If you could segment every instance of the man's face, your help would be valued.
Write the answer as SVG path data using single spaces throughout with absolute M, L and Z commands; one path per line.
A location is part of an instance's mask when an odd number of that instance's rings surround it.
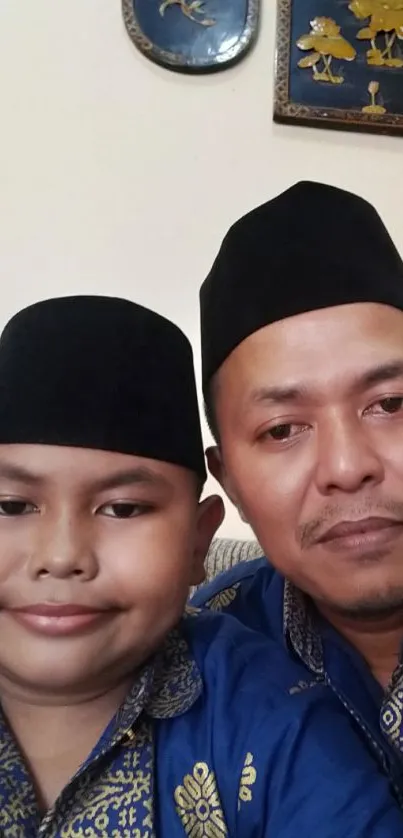
M 17 690 L 49 697 L 90 696 L 116 685 L 127 677 L 153 652 L 181 616 L 190 585 L 201 581 L 204 554 L 222 513 L 220 500 L 212 498 L 199 506 L 195 476 L 185 469 L 165 463 L 115 453 L 38 445 L 0 445 L 0 690 L 13 683 Z
M 383 615 L 403 605 L 403 313 L 390 307 L 367 303 L 326 309 L 292 317 L 262 329 L 245 340 L 226 360 L 213 383 L 214 402 L 221 447 L 209 451 L 209 465 L 254 530 L 263 548 L 275 566 L 294 583 L 328 607 L 358 616 Z

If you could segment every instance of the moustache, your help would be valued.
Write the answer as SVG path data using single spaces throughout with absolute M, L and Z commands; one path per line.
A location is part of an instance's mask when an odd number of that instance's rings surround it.
M 302 550 L 309 549 L 323 537 L 327 531 L 341 522 L 350 521 L 356 521 L 367 518 L 388 518 L 397 523 L 403 523 L 403 503 L 392 499 L 377 501 L 369 498 L 350 506 L 337 504 L 330 504 L 326 505 L 319 516 L 298 526 L 297 537 Z

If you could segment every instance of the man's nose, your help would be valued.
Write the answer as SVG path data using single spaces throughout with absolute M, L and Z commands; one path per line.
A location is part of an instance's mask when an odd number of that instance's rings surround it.
M 357 492 L 366 485 L 379 483 L 384 477 L 384 469 L 382 460 L 365 428 L 357 417 L 346 417 L 334 415 L 318 433 L 316 479 L 317 487 L 321 493 L 327 495 L 339 491 L 349 493 Z

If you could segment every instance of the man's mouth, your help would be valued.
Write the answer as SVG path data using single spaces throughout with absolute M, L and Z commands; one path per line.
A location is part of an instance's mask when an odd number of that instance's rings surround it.
M 392 540 L 400 536 L 403 532 L 403 522 L 394 519 L 374 516 L 358 520 L 343 520 L 332 527 L 316 540 L 318 544 L 326 545 L 327 549 L 338 550 L 351 550 L 380 549 Z

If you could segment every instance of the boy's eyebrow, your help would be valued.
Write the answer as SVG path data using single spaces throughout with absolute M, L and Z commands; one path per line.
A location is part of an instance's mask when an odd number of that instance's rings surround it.
M 129 469 L 120 470 L 111 474 L 104 478 L 94 481 L 93 488 L 98 491 L 104 491 L 110 489 L 133 485 L 144 485 L 160 487 L 166 487 L 170 485 L 168 480 L 161 474 L 145 466 L 139 466 Z M 21 466 L 0 460 L 0 479 L 6 479 L 31 485 L 38 485 L 44 482 L 45 476 L 36 474 Z
M 126 486 L 137 485 L 145 485 L 159 487 L 167 487 L 170 483 L 163 475 L 145 466 L 141 466 L 128 469 L 120 470 L 94 482 L 94 488 L 99 491 L 103 491 Z
M 4 461 L 0 461 L 0 480 L 2 478 L 14 481 L 33 485 L 37 485 L 43 481 L 42 477 L 33 473 L 24 467 Z

